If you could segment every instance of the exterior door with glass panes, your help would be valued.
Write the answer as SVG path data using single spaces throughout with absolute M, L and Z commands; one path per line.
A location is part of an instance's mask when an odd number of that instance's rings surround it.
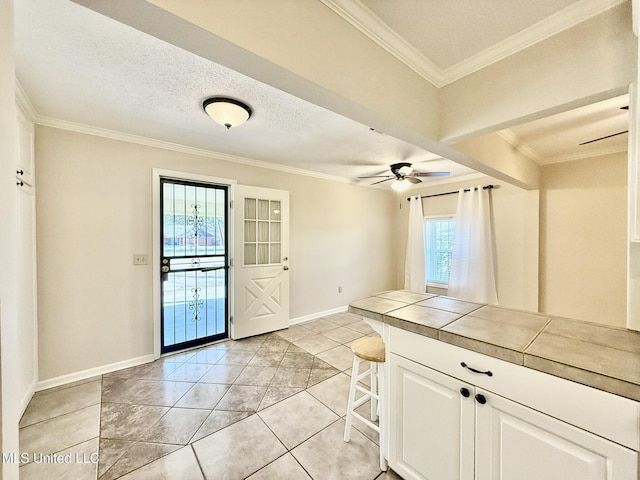
M 223 186 L 171 179 L 161 177 L 161 255 L 162 295 L 161 318 L 161 352 L 165 353 L 195 346 L 228 337 L 229 300 L 228 281 L 228 186 Z
M 237 185 L 235 189 L 234 214 L 235 245 L 234 278 L 234 317 L 232 323 L 232 338 L 238 339 L 287 328 L 289 323 L 289 192 L 285 191 L 265 188 Z

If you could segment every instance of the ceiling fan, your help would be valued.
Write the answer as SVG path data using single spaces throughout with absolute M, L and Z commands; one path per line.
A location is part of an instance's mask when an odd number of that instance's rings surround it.
M 620 135 L 627 133 L 628 133 L 628 130 L 624 130 L 619 132 L 604 136 L 584 142 L 579 144 L 579 146 L 581 146 L 589 144 L 606 139 Z M 628 105 L 626 106 L 620 107 L 621 110 L 629 110 L 629 106 Z
M 411 163 L 405 162 L 401 162 L 390 165 L 390 168 L 392 175 L 380 175 L 357 177 L 361 179 L 374 178 L 384 178 L 370 185 L 374 185 L 392 180 L 391 188 L 397 191 L 403 191 L 410 187 L 411 184 L 421 183 L 423 181 L 418 177 L 437 177 L 448 176 L 450 172 L 420 172 L 414 171 Z

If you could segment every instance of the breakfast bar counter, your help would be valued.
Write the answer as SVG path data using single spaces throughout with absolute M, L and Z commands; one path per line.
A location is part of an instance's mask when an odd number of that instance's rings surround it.
M 383 292 L 351 302 L 349 312 L 404 330 L 579 383 L 640 402 L 640 332 L 581 321 L 467 302 L 449 297 L 399 290 Z
M 564 480 L 638 480 L 640 443 L 640 332 L 542 314 L 468 302 L 449 297 L 400 290 L 383 292 L 351 302 L 349 311 L 365 318 L 381 336 L 385 344 L 386 355 L 380 392 L 383 429 L 387 431 L 382 447 L 391 468 L 404 479 L 513 480 L 560 478 Z

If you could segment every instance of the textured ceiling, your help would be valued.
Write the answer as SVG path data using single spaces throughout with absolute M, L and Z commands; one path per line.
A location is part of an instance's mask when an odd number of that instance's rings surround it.
M 593 157 L 594 156 L 626 151 L 628 147 L 628 133 L 629 120 L 628 110 L 621 108 L 629 105 L 629 95 L 624 95 L 522 125 L 510 128 L 509 131 L 522 145 L 526 145 L 529 155 L 541 164 L 555 163 Z
M 381 133 L 373 132 L 365 126 L 197 56 L 66 0 L 22 0 L 16 4 L 16 64 L 17 76 L 39 115 L 71 122 L 288 166 L 348 179 L 378 173 L 391 163 L 408 160 L 421 169 L 446 169 L 457 175 L 472 173 L 470 169 L 441 159 L 437 156 Z M 201 109 L 202 101 L 213 94 L 240 98 L 252 107 L 254 115 L 242 128 L 227 130 L 211 121 Z
M 237 156 L 342 179 L 355 180 L 358 176 L 382 174 L 390 163 L 409 161 L 420 170 L 451 171 L 453 176 L 467 175 L 473 171 L 324 109 L 164 42 L 67 0 L 22 0 L 15 2 L 16 56 L 16 75 L 43 123 L 54 119 Z M 423 0 L 363 0 L 365 4 L 408 41 L 414 43 L 430 55 L 433 62 L 445 68 L 532 24 L 575 0 L 539 0 L 535 2 L 504 0 L 453 1 Z M 563 136 L 557 136 L 561 123 L 540 122 L 509 131 L 513 141 L 543 163 L 545 158 L 557 158 L 571 154 Z M 251 106 L 255 113 L 242 128 L 227 130 L 211 121 L 201 109 L 202 101 L 213 94 L 240 98 Z M 593 125 L 583 136 L 596 137 L 608 131 L 598 117 L 568 115 L 561 124 L 568 129 L 585 128 L 587 120 Z M 626 122 L 624 111 L 618 121 Z

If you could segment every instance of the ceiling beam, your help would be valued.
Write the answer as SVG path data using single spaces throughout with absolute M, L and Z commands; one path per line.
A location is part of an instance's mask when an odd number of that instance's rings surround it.
M 499 161 L 485 157 L 487 139 L 469 140 L 479 136 L 623 92 L 627 87 L 635 68 L 629 5 L 623 4 L 439 90 L 384 49 L 354 28 L 322 3 L 315 1 L 286 2 L 276 9 L 273 2 L 177 2 L 169 0 L 118 0 L 107 2 L 99 0 L 74 0 L 79 3 L 163 40 L 375 129 L 476 170 L 525 188 L 538 188 L 539 173 L 526 156 L 518 155 Z M 449 147 L 453 142 L 462 148 Z M 494 146 L 501 142 L 493 139 Z

